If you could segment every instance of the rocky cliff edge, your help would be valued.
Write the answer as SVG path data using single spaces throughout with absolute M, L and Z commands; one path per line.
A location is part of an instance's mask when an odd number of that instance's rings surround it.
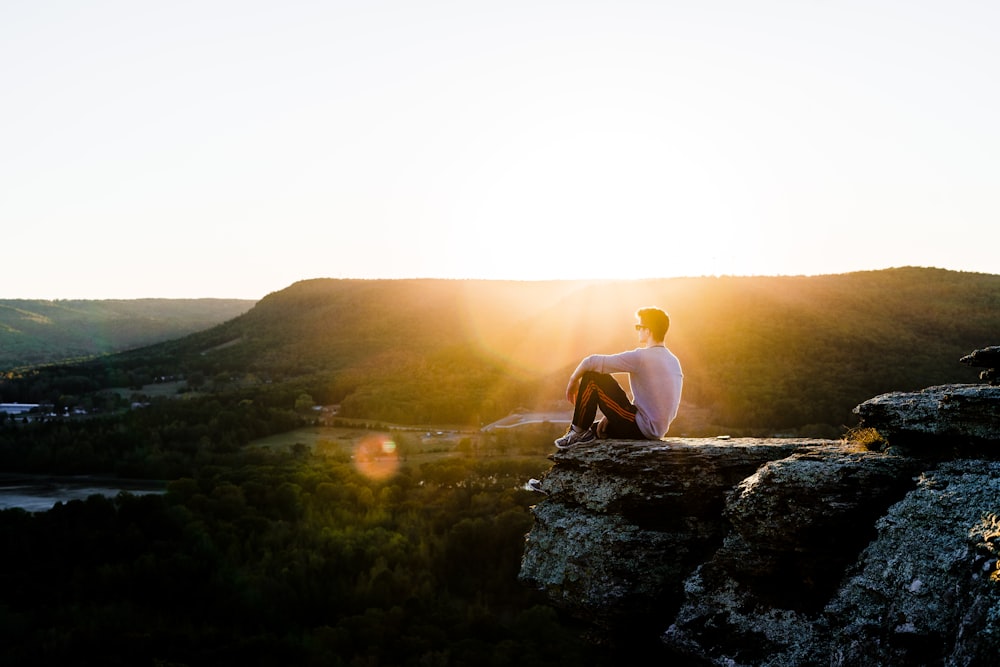
M 535 523 L 527 538 L 519 577 L 570 615 L 590 625 L 600 641 L 636 643 L 637 638 L 654 638 L 665 651 L 695 664 L 736 666 L 867 665 L 997 665 L 1000 655 L 1000 386 L 949 385 L 912 393 L 886 394 L 857 407 L 863 425 L 877 428 L 889 443 L 877 451 L 843 441 L 795 439 L 669 439 L 658 441 L 602 440 L 553 454 L 554 465 L 541 484 L 547 493 L 533 509 Z

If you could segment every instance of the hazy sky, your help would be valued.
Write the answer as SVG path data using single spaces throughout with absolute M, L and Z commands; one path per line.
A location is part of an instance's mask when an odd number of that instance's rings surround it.
M 830 273 L 911 265 L 996 273 L 1000 180 L 1000 2 L 986 1 L 659 0 L 427 2 L 417 0 L 299 1 L 31 1 L 0 3 L 0 298 L 260 297 L 311 277 L 603 278 Z

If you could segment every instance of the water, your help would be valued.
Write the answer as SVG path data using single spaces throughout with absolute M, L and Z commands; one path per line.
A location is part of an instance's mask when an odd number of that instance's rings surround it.
M 136 495 L 163 493 L 165 489 L 162 482 L 139 480 L 123 480 L 84 476 L 76 477 L 16 476 L 0 475 L 0 510 L 15 508 L 20 508 L 30 512 L 46 512 L 60 502 L 68 502 L 72 500 L 83 500 L 95 494 L 113 498 L 123 491 Z

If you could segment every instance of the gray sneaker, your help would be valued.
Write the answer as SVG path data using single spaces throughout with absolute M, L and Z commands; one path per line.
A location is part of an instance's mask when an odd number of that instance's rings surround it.
M 558 449 L 563 450 L 571 448 L 579 444 L 583 444 L 594 441 L 597 437 L 593 427 L 581 432 L 575 431 L 571 428 L 567 434 L 556 440 L 555 445 Z
M 554 443 L 557 448 L 561 448 L 569 443 L 571 439 L 576 435 L 576 431 L 571 426 L 567 430 L 565 434 L 554 441 Z
M 542 489 L 541 482 L 539 479 L 532 478 L 523 486 L 527 490 L 537 492 L 546 495 L 548 495 L 546 491 Z

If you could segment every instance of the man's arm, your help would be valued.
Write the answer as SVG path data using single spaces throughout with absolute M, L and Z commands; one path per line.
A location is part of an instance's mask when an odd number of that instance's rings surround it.
M 579 385 L 582 374 L 575 371 L 571 376 L 566 389 L 566 398 L 571 404 L 575 404 L 579 388 Z M 579 372 L 579 366 L 577 370 Z
M 571 375 L 566 390 L 566 397 L 569 402 L 575 404 L 580 382 L 584 373 L 589 370 L 599 370 L 596 361 L 602 355 L 589 355 L 582 360 Z
M 566 398 L 571 403 L 575 403 L 580 381 L 584 372 L 593 371 L 602 373 L 631 372 L 635 370 L 637 349 L 612 355 L 593 354 L 584 358 L 571 375 L 566 390 Z
M 575 404 L 581 379 L 584 372 L 589 369 L 588 365 L 592 360 L 593 354 L 582 360 L 570 376 L 566 389 L 566 398 L 571 404 Z

